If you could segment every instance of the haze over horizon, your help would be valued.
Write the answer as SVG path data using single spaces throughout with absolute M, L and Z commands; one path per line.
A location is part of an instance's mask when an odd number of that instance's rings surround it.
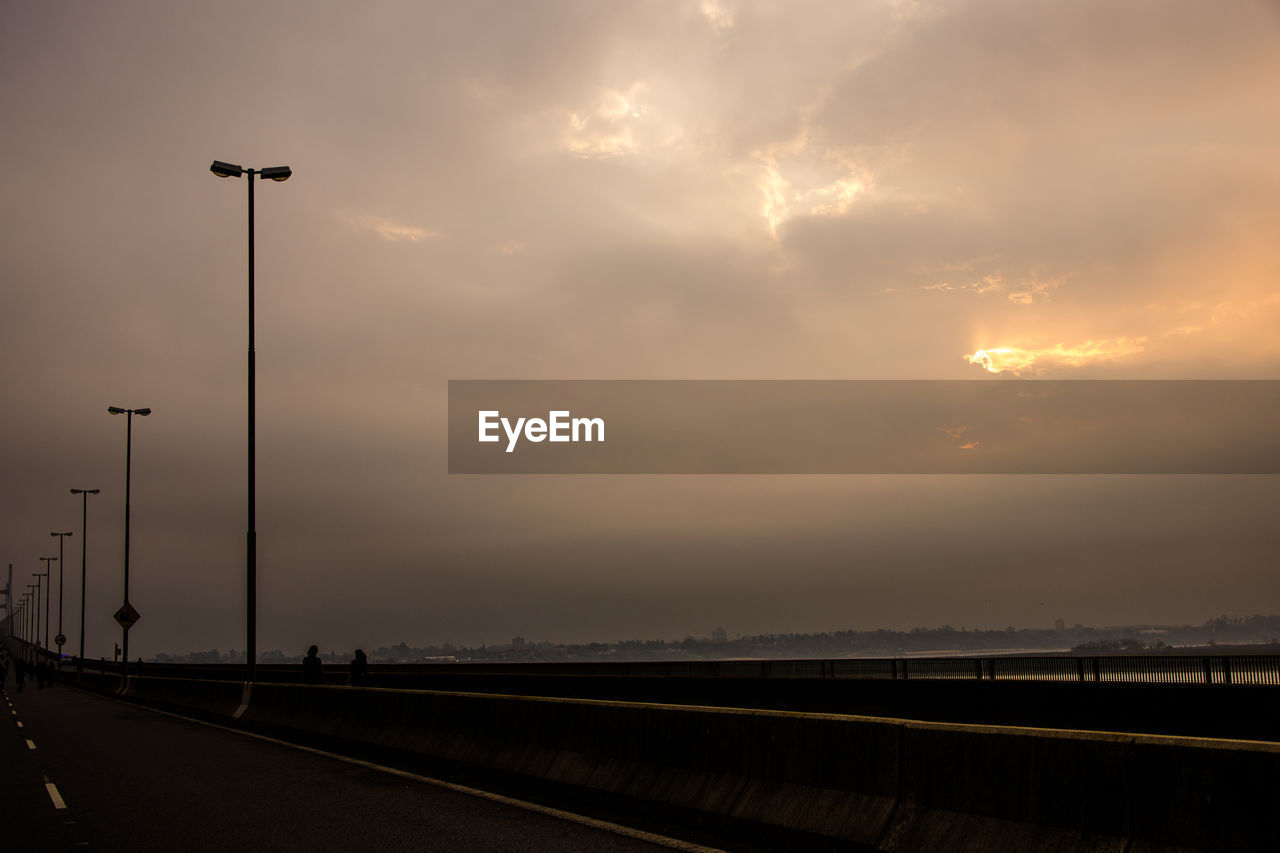
M 142 618 L 130 634 L 130 653 L 244 647 L 246 181 L 213 177 L 210 161 L 293 168 L 291 181 L 256 185 L 259 650 L 506 642 L 515 635 L 556 642 L 701 635 L 720 625 L 732 635 L 964 624 L 973 627 L 1202 622 L 1220 614 L 1280 613 L 1278 478 L 1182 476 L 448 476 L 445 437 L 448 379 L 1280 379 L 1280 9 L 1270 2 L 769 2 L 542 3 L 9 3 L 0 8 L 0 103 L 6 116 L 0 331 L 6 416 L 0 422 L 0 569 L 12 562 L 18 590 L 58 547 L 48 532 L 67 529 L 65 632 L 78 643 L 81 500 L 69 488 L 102 488 L 88 503 L 89 657 L 110 656 L 121 598 L 125 425 L 106 406 L 153 407 L 133 428 L 131 599 Z

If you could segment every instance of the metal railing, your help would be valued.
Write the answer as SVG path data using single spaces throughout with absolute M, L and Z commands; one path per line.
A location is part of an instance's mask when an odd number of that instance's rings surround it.
M 477 675 L 543 677 L 804 679 L 879 680 L 967 680 L 974 681 L 1191 685 L 1280 685 L 1280 654 L 1238 655 L 1111 655 L 1089 656 L 1049 655 L 704 661 L 655 661 L 383 664 L 369 666 L 372 684 L 381 676 Z M 146 674 L 243 680 L 244 665 L 145 663 L 138 671 Z M 258 664 L 258 681 L 300 681 L 301 664 Z M 117 672 L 119 663 L 85 660 L 85 669 Z M 326 664 L 325 671 L 335 682 L 345 679 L 345 665 Z M 67 659 L 64 669 L 73 667 L 75 660 Z

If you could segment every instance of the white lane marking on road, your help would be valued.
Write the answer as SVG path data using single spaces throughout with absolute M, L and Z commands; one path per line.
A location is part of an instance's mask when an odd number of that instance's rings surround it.
M 66 804 L 55 783 L 51 782 L 46 782 L 45 787 L 53 803 L 55 809 L 63 809 L 67 808 Z
M 20 728 L 24 728 L 24 724 L 21 720 L 17 721 L 17 727 Z
M 728 853 L 720 848 L 709 847 L 542 805 L 386 766 L 234 728 L 118 699 L 110 699 L 186 721 L 341 761 L 517 808 L 529 811 L 687 853 Z
M 26 743 L 29 750 L 36 750 L 36 745 L 32 739 L 26 739 Z

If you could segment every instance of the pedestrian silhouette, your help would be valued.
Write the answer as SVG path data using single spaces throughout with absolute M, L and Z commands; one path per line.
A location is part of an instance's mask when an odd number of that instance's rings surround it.
M 318 684 L 324 682 L 323 669 L 323 665 L 318 655 L 318 646 L 311 645 L 306 656 L 303 661 L 303 683 Z
M 349 683 L 354 686 L 363 684 L 367 682 L 368 674 L 368 666 L 367 657 L 362 649 L 356 649 L 354 654 L 355 656 L 349 665 Z

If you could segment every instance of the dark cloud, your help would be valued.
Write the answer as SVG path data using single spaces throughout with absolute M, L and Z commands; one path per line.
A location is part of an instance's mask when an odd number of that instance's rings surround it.
M 1278 588 L 1258 568 L 1274 561 L 1270 484 L 1254 481 L 739 478 L 449 478 L 445 473 L 445 403 L 448 378 L 963 378 L 982 374 L 964 358 L 978 349 L 1016 348 L 1052 377 L 1276 376 L 1276 273 L 1276 15 L 1271 4 L 1130 3 L 613 4 L 567 3 L 90 4 L 6 5 L 0 30 L 0 107 L 6 116 L 0 316 L 3 541 L 19 578 L 36 569 L 54 527 L 80 529 L 73 485 L 105 489 L 90 507 L 90 653 L 109 654 L 122 554 L 124 423 L 105 406 L 154 406 L 154 416 L 135 424 L 133 601 L 144 616 L 131 638 L 139 652 L 243 646 L 245 184 L 209 174 L 210 160 L 294 167 L 292 181 L 256 187 L 262 648 L 573 638 L 859 627 L 1184 619 L 1276 608 Z M 1112 353 L 1064 361 L 1062 350 Z

